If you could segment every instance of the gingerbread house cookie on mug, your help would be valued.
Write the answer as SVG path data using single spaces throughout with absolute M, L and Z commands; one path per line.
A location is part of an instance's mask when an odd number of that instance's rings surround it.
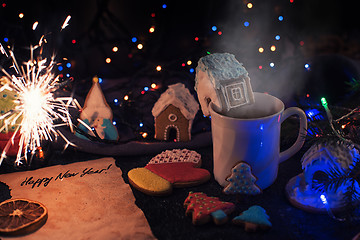
M 209 105 L 211 101 L 216 108 L 216 111 L 227 116 L 233 116 L 239 107 L 241 107 L 245 105 L 254 103 L 254 98 L 247 70 L 238 62 L 233 54 L 225 53 L 215 53 L 203 57 L 198 61 L 198 65 L 196 69 L 195 89 L 197 92 L 202 111 L 205 116 L 209 116 Z

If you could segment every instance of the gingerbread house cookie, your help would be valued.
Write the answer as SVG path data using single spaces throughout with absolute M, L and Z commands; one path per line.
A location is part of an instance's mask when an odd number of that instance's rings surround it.
M 335 172 L 339 174 L 347 172 L 360 157 L 359 150 L 353 145 L 336 141 L 334 142 L 330 141 L 325 143 L 317 143 L 311 146 L 303 156 L 301 161 L 304 172 L 290 179 L 286 186 L 286 193 L 289 200 L 293 205 L 309 212 L 327 212 L 327 205 L 335 212 L 342 209 L 341 208 L 344 204 L 344 196 L 353 183 L 350 180 L 346 179 L 336 186 L 336 188 L 328 188 L 324 192 L 317 189 L 316 183 L 326 182 L 331 180 L 328 176 L 329 173 Z M 358 191 L 360 190 L 359 184 L 355 183 L 353 187 Z M 324 202 L 323 196 L 326 201 L 326 205 Z
M 169 85 L 167 90 L 163 93 L 155 104 L 152 110 L 152 114 L 155 120 L 155 139 L 169 141 L 167 140 L 182 141 L 187 141 L 191 140 L 191 131 L 193 120 L 195 116 L 199 109 L 199 106 L 195 99 L 191 94 L 189 90 L 181 83 L 176 83 L 178 84 Z
M 247 70 L 243 67 L 242 63 L 239 63 L 233 54 L 225 53 L 215 53 L 201 57 L 196 68 L 195 89 L 197 92 L 202 111 L 205 116 L 210 116 L 209 107 L 209 102 L 213 103 L 216 111 L 224 115 L 234 117 L 236 114 L 239 108 L 245 105 L 251 104 L 255 102 L 249 76 Z

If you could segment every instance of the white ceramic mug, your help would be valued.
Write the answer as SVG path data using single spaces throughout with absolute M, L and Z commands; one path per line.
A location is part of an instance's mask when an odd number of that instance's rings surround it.
M 307 130 L 307 120 L 304 111 L 296 107 L 284 108 L 284 103 L 276 97 L 263 93 L 254 93 L 255 100 L 254 104 L 242 107 L 240 112 L 234 117 L 227 117 L 216 112 L 216 106 L 210 103 L 211 124 L 213 144 L 213 157 L 214 165 L 213 172 L 216 180 L 220 185 L 225 186 L 229 183 L 225 179 L 231 174 L 231 170 L 238 162 L 243 161 L 248 163 L 251 167 L 252 173 L 257 179 L 256 183 L 262 190 L 268 187 L 275 181 L 278 171 L 278 164 L 286 160 L 300 150 L 304 143 Z M 280 153 L 280 135 L 281 123 L 291 115 L 298 115 L 300 123 L 299 132 L 296 141 L 291 147 Z

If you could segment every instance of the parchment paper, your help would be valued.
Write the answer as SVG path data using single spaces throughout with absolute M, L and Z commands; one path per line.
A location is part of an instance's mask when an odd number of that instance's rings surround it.
M 143 213 L 134 203 L 135 199 L 129 186 L 124 183 L 121 170 L 116 166 L 114 158 L 104 158 L 96 160 L 76 163 L 65 165 L 54 166 L 31 171 L 13 173 L 0 175 L 0 181 L 4 182 L 10 187 L 12 198 L 24 198 L 41 202 L 48 208 L 48 219 L 44 226 L 35 232 L 31 234 L 17 238 L 18 239 L 74 239 L 78 240 L 83 239 L 155 239 Z M 2 239 L 7 239 L 1 236 Z

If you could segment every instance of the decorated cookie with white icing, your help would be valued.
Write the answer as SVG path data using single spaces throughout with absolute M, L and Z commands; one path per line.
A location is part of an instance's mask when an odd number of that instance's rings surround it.
M 201 164 L 201 155 L 195 151 L 190 150 L 186 149 L 174 149 L 172 150 L 167 150 L 157 155 L 150 160 L 148 164 L 159 164 L 166 163 L 183 162 L 187 162 L 194 163 L 195 166 L 200 166 Z
M 260 188 L 255 184 L 256 180 L 257 180 L 255 176 L 252 174 L 250 165 L 245 162 L 239 162 L 238 164 L 233 167 L 231 171 L 231 175 L 226 179 L 229 183 L 228 184 L 224 189 L 223 192 L 226 194 L 237 194 L 254 195 L 259 194 L 262 192 Z
M 134 168 L 128 172 L 129 183 L 138 190 L 148 195 L 161 196 L 171 194 L 173 187 L 187 187 L 199 185 L 210 180 L 210 174 L 208 170 L 200 168 L 201 164 L 201 155 L 194 151 L 186 149 L 175 149 L 173 150 L 166 150 L 152 158 L 146 166 L 142 168 Z
M 238 62 L 233 54 L 225 53 L 215 53 L 203 57 L 198 61 L 198 65 L 196 69 L 195 89 L 196 89 L 203 114 L 206 116 L 210 116 L 209 107 L 209 103 L 212 102 L 216 108 L 214 110 L 227 116 L 235 115 L 239 108 L 245 105 L 254 103 L 254 97 L 247 70 L 243 67 L 242 63 Z
M 232 203 L 219 200 L 219 198 L 215 197 L 208 197 L 205 193 L 199 192 L 189 192 L 188 196 L 184 202 L 184 206 L 186 209 L 186 215 L 192 216 L 192 223 L 195 225 L 201 225 L 206 223 L 213 219 L 215 224 L 220 225 L 226 223 L 228 218 L 227 216 L 235 209 L 235 205 Z
M 304 172 L 290 179 L 286 186 L 286 193 L 289 200 L 293 205 L 309 212 L 326 212 L 327 210 L 323 200 L 321 196 L 325 197 L 328 207 L 332 209 L 332 211 L 338 211 L 344 204 L 344 197 L 349 187 L 352 187 L 352 180 L 347 180 L 341 181 L 341 183 L 334 188 L 327 189 L 325 193 L 322 192 L 316 189 L 316 182 L 329 181 L 328 174 L 334 171 L 340 173 L 344 173 L 354 166 L 352 164 L 360 158 L 360 154 L 357 148 L 353 145 L 338 141 L 330 141 L 324 142 L 316 143 L 309 148 L 302 157 L 301 161 Z M 360 189 L 359 184 L 355 183 L 353 186 L 358 192 Z
M 194 118 L 199 109 L 199 105 L 188 89 L 181 83 L 176 83 L 178 84 L 169 85 L 167 90 L 163 93 L 161 95 L 157 102 L 153 105 L 152 114 L 154 116 L 155 124 L 155 139 L 168 141 L 173 139 L 170 139 L 170 132 L 174 131 L 176 135 L 174 141 L 187 141 L 191 140 L 191 130 Z

